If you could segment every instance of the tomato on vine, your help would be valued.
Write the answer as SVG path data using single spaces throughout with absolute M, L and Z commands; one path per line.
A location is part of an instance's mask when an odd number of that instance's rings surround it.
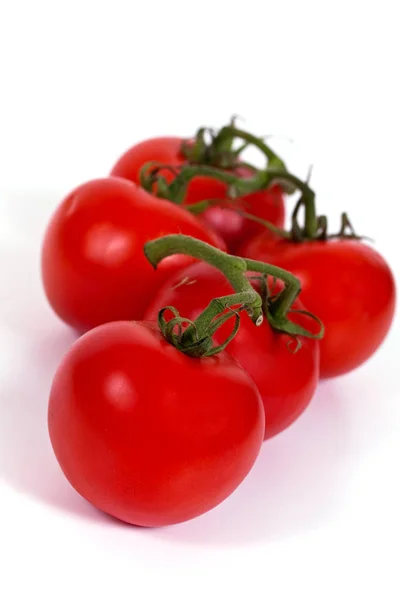
M 141 318 L 155 290 L 167 276 L 190 261 L 187 257 L 177 256 L 167 259 L 155 273 L 144 257 L 143 247 L 146 242 L 168 233 L 185 233 L 220 247 L 224 244 L 215 234 L 207 229 L 192 215 L 180 207 L 156 198 L 131 182 L 116 177 L 91 181 L 78 187 L 67 196 L 56 210 L 47 228 L 42 249 L 42 275 L 46 295 L 54 311 L 67 323 L 81 331 L 109 321 Z
M 254 383 L 229 355 L 223 352 L 217 356 L 199 359 L 190 358 L 166 342 L 154 324 L 122 321 L 103 325 L 92 330 L 75 342 L 60 365 L 51 388 L 48 417 L 49 432 L 54 451 L 64 473 L 71 484 L 84 498 L 103 511 L 127 523 L 150 527 L 169 525 L 191 519 L 211 509 L 229 496 L 245 477 L 255 462 L 261 446 L 264 428 L 264 417 L 261 399 Z
M 263 404 L 255 383 L 242 367 L 224 350 L 238 332 L 241 311 L 247 312 L 252 328 L 262 327 L 265 308 L 263 300 L 247 279 L 248 264 L 192 237 L 181 235 L 170 235 L 145 243 L 145 255 L 154 268 L 166 258 L 179 253 L 202 260 L 217 267 L 229 280 L 233 293 L 212 299 L 204 310 L 193 321 L 173 307 L 163 308 L 158 315 L 158 323 L 122 321 L 102 325 L 83 335 L 71 348 L 59 366 L 51 388 L 48 416 L 49 432 L 54 451 L 62 469 L 73 487 L 86 499 L 100 509 L 128 523 L 145 526 L 169 525 L 193 518 L 211 509 L 227 497 L 243 480 L 256 460 L 264 437 L 265 423 Z M 299 291 L 299 280 L 281 269 L 253 261 L 250 266 L 264 276 L 282 277 L 283 288 L 278 296 L 268 303 L 267 317 L 274 327 L 291 335 L 313 335 L 301 326 L 290 321 L 287 316 Z M 225 339 L 215 342 L 214 333 L 231 319 L 236 323 Z M 167 310 L 173 313 L 173 319 L 165 320 Z
M 230 281 L 234 292 L 212 300 L 194 321 L 180 316 L 176 308 L 169 307 L 175 317 L 167 323 L 161 310 L 157 323 L 119 321 L 96 327 L 75 342 L 59 366 L 52 385 L 49 402 L 48 423 L 52 445 L 61 467 L 73 487 L 85 498 L 101 510 L 129 523 L 145 526 L 167 525 L 191 519 L 211 509 L 227 497 L 247 475 L 258 455 L 264 435 L 265 419 L 262 401 L 254 381 L 224 349 L 237 332 L 240 310 L 247 311 L 253 327 L 260 326 L 263 320 L 262 298 L 250 285 L 245 275 L 246 263 L 188 235 L 169 235 L 145 244 L 145 255 L 154 268 L 172 255 L 182 254 L 217 265 Z M 277 326 L 292 332 L 300 330 L 286 319 L 286 307 L 290 306 L 298 291 L 298 282 L 287 273 L 264 264 L 258 264 L 263 273 L 283 275 L 284 283 L 281 298 L 271 316 Z M 216 345 L 212 335 L 231 318 L 235 318 L 235 326 L 227 338 Z
M 385 259 L 375 250 L 355 234 L 346 214 L 342 214 L 342 227 L 338 235 L 328 235 L 326 217 L 317 217 L 315 209 L 315 196 L 309 186 L 289 174 L 279 174 L 280 179 L 289 179 L 301 189 L 302 195 L 295 209 L 292 220 L 292 228 L 290 232 L 279 231 L 274 227 L 242 245 L 238 253 L 249 258 L 270 262 L 290 271 L 301 280 L 301 299 L 307 309 L 318 314 L 325 326 L 325 335 L 320 345 L 321 357 L 320 367 L 321 377 L 332 377 L 346 373 L 358 367 L 374 354 L 385 338 L 389 330 L 394 316 L 396 292 L 393 274 Z M 298 222 L 298 213 L 302 206 L 305 210 L 305 224 L 302 228 Z
M 266 155 L 270 164 L 283 167 L 283 163 L 262 140 L 232 126 L 223 128 L 216 134 L 211 133 L 211 142 L 207 143 L 204 128 L 200 129 L 193 140 L 186 140 L 176 137 L 160 137 L 146 140 L 132 147 L 120 157 L 112 169 L 111 175 L 128 179 L 138 184 L 143 182 L 143 170 L 147 171 L 146 167 L 150 162 L 168 166 L 168 168 L 160 168 L 158 175 L 164 178 L 170 184 L 181 167 L 192 165 L 215 167 L 226 171 L 243 180 L 250 180 L 257 170 L 250 165 L 241 162 L 238 151 L 232 149 L 232 141 L 234 137 L 255 145 Z M 183 198 L 179 201 L 191 211 L 193 205 L 198 205 L 207 200 L 214 201 L 197 216 L 208 226 L 212 227 L 225 241 L 229 250 L 233 252 L 244 242 L 263 230 L 262 225 L 246 218 L 240 213 L 248 213 L 269 221 L 279 226 L 283 225 L 285 213 L 283 188 L 278 184 L 264 189 L 256 189 L 238 198 L 231 198 L 229 184 L 212 176 L 199 174 L 189 182 Z M 148 190 L 159 193 L 157 186 L 149 185 Z M 169 194 L 168 199 L 176 203 L 176 199 Z
M 301 348 L 294 352 L 295 342 L 287 334 L 275 331 L 266 318 L 260 327 L 255 327 L 247 313 L 243 311 L 240 315 L 240 327 L 235 337 L 230 341 L 227 350 L 249 374 L 257 385 L 263 401 L 265 414 L 265 439 L 272 437 L 285 429 L 297 419 L 309 404 L 314 394 L 319 377 L 319 343 L 316 339 L 301 337 Z M 159 312 L 162 308 L 171 305 L 190 320 L 195 320 L 207 304 L 215 297 L 231 294 L 233 290 L 232 286 L 223 274 L 213 266 L 202 263 L 195 263 L 177 272 L 164 283 L 155 294 L 145 314 L 145 319 L 156 320 Z M 299 312 L 290 312 L 289 319 L 305 328 L 310 325 L 310 318 Z M 231 326 L 230 322 L 217 329 L 214 337 L 219 344 L 228 337 Z M 304 309 L 297 299 L 291 307 L 293 311 Z M 258 279 L 251 280 L 255 286 Z

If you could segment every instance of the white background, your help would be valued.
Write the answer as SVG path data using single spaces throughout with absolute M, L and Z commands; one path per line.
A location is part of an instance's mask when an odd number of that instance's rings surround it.
M 89 178 L 105 175 L 120 152 L 140 139 L 161 134 L 189 135 L 201 124 L 222 125 L 233 112 L 245 116 L 250 130 L 293 137 L 294 145 L 277 137 L 276 144 L 299 175 L 305 175 L 309 162 L 314 164 L 313 182 L 323 210 L 332 216 L 332 227 L 337 228 L 339 211 L 347 208 L 359 231 L 369 235 L 399 274 L 399 150 L 400 118 L 399 65 L 400 47 L 396 0 L 327 2 L 315 1 L 150 1 L 0 0 L 0 598 L 5 599 L 162 599 L 232 598 L 315 599 L 376 597 L 388 600 L 400 598 L 398 567 L 400 523 L 399 517 L 400 403 L 399 367 L 400 335 L 397 321 L 379 354 L 355 373 L 322 384 L 311 407 L 293 427 L 264 446 L 258 463 L 242 487 L 220 507 L 195 521 L 166 529 L 146 530 L 121 525 L 91 508 L 67 485 L 52 454 L 46 431 L 47 393 L 58 361 L 74 336 L 49 310 L 42 293 L 39 274 L 40 239 L 50 213 L 69 189 Z

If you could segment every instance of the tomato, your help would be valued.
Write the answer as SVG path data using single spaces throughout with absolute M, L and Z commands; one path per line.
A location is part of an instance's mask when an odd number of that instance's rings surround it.
M 395 306 L 395 284 L 392 272 L 386 262 L 373 248 L 356 240 L 342 239 L 296 243 L 276 238 L 270 234 L 262 234 L 240 248 L 240 254 L 249 258 L 273 263 L 291 272 L 301 280 L 301 298 L 308 310 L 318 315 L 325 325 L 325 334 L 320 344 L 321 356 L 320 372 L 322 377 L 331 377 L 343 374 L 354 369 L 366 361 L 378 348 L 388 332 L 393 318 Z
M 285 213 L 284 208 L 283 191 L 279 185 L 274 185 L 267 189 L 244 196 L 234 201 L 229 200 L 227 196 L 227 185 L 217 180 L 207 177 L 197 177 L 190 184 L 185 202 L 187 204 L 192 204 L 208 198 L 221 200 L 225 205 L 209 207 L 200 217 L 203 222 L 213 228 L 225 241 L 230 252 L 235 253 L 240 245 L 261 232 L 265 231 L 265 226 L 242 216 L 239 211 L 248 213 L 270 222 L 280 227 L 283 226 Z M 238 167 L 235 172 L 239 176 L 246 178 L 251 177 L 251 170 Z
M 156 273 L 144 256 L 143 245 L 148 241 L 170 233 L 184 233 L 220 247 L 221 243 L 213 232 L 207 230 L 196 218 L 183 209 L 169 202 L 157 199 L 131 182 L 116 177 L 91 181 L 80 186 L 65 198 L 52 218 L 46 232 L 42 252 L 42 273 L 45 291 L 52 307 L 65 322 L 82 331 L 108 321 L 141 318 L 152 294 L 167 275 L 192 260 L 181 256 L 167 258 Z
M 165 164 L 178 167 L 186 162 L 185 156 L 181 151 L 183 140 L 178 137 L 159 137 L 143 141 L 132 147 L 121 156 L 112 169 L 111 175 L 124 178 L 139 184 L 139 173 L 143 165 L 149 162 L 154 161 Z M 168 170 L 163 170 L 161 174 L 171 181 L 173 175 Z
M 283 192 L 280 186 L 274 185 L 270 188 L 243 197 L 233 203 L 228 197 L 226 184 L 210 177 L 199 176 L 190 181 L 184 203 L 193 204 L 208 199 L 218 199 L 225 205 L 211 207 L 198 217 L 208 225 L 212 226 L 217 233 L 224 239 L 230 252 L 234 252 L 241 243 L 264 230 L 263 226 L 240 215 L 237 210 L 243 211 L 267 220 L 278 226 L 282 226 L 284 221 L 284 207 Z M 186 164 L 186 160 L 181 151 L 183 139 L 175 137 L 161 137 L 144 141 L 131 148 L 120 158 L 112 169 L 111 174 L 139 183 L 139 172 L 143 165 L 151 161 L 155 161 L 178 167 Z M 246 178 L 251 177 L 252 172 L 249 168 L 239 167 L 234 172 L 240 177 Z M 161 174 L 171 181 L 173 177 L 172 173 L 167 170 L 162 170 Z
M 139 322 L 114 322 L 95 328 L 76 341 L 63 360 L 56 374 L 51 388 L 48 417 L 49 433 L 56 456 L 68 480 L 81 495 L 98 508 L 123 521 L 140 526 L 161 526 L 188 520 L 213 508 L 233 492 L 250 470 L 259 452 L 263 437 L 264 415 L 259 393 L 247 373 L 225 352 L 210 358 L 189 358 L 164 341 L 155 324 Z
M 265 438 L 272 437 L 287 427 L 302 413 L 309 403 L 315 391 L 319 375 L 319 349 L 317 340 L 302 338 L 302 348 L 295 353 L 288 348 L 289 335 L 274 332 L 265 318 L 261 327 L 256 327 L 247 314 L 243 312 L 240 317 L 240 329 L 226 349 L 252 377 L 260 392 L 264 406 L 266 423 L 265 430 Z M 196 263 L 174 274 L 156 293 L 145 315 L 145 319 L 156 319 L 159 310 L 171 305 L 178 309 L 182 317 L 194 320 L 213 298 L 227 295 L 233 293 L 233 289 L 222 273 L 212 266 L 202 263 Z M 226 323 L 215 335 L 216 340 L 220 343 L 227 338 L 232 327 L 231 323 Z M 310 319 L 300 314 L 292 313 L 292 320 L 306 327 L 310 327 Z M 295 308 L 303 308 L 298 301 Z

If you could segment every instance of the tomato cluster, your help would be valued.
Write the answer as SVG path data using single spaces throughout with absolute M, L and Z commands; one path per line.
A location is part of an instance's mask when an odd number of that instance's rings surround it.
M 394 276 L 384 259 L 353 232 L 346 214 L 339 234 L 327 235 L 327 219 L 316 215 L 315 196 L 309 185 L 296 178 L 261 138 L 236 128 L 234 123 L 217 132 L 200 129 L 193 138 L 161 137 L 136 144 L 118 160 L 107 178 L 87 182 L 72 191 L 57 208 L 48 226 L 42 247 L 42 277 L 48 301 L 59 317 L 82 334 L 59 364 L 50 393 L 48 423 L 53 450 L 68 480 L 80 494 L 98 508 L 126 522 L 143 526 L 159 526 L 185 521 L 208 511 L 229 496 L 251 470 L 264 440 L 282 432 L 300 416 L 313 397 L 319 378 L 344 374 L 364 363 L 379 347 L 391 326 L 395 305 Z M 267 156 L 267 166 L 261 170 L 243 161 L 243 150 L 251 143 Z M 300 191 L 289 232 L 282 229 L 285 215 L 284 196 L 296 189 Z M 302 225 L 297 219 L 301 207 L 306 215 Z
M 194 178 L 188 185 L 184 200 L 184 205 L 193 205 L 208 199 L 220 200 L 217 204 L 206 209 L 200 216 L 203 223 L 218 233 L 225 242 L 230 252 L 235 252 L 240 245 L 265 229 L 261 224 L 246 218 L 239 213 L 242 211 L 269 221 L 279 226 L 283 225 L 285 215 L 283 193 L 282 189 L 278 184 L 243 196 L 233 203 L 229 197 L 227 184 L 213 177 L 201 175 Z M 184 140 L 174 137 L 150 139 L 138 144 L 126 152 L 116 163 L 112 170 L 110 175 L 124 178 L 138 184 L 140 183 L 140 171 L 145 164 L 155 161 L 175 167 L 183 166 L 187 160 L 182 152 L 182 145 Z M 239 178 L 250 178 L 254 172 L 249 167 L 237 164 L 232 170 Z M 170 180 L 172 175 L 164 170 L 164 174 Z

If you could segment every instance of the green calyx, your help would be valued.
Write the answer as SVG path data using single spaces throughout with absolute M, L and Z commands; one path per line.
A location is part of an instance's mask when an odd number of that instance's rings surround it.
M 160 197 L 181 205 L 186 195 L 188 183 L 196 176 L 205 176 L 219 180 L 227 184 L 227 195 L 230 201 L 265 187 L 265 174 L 266 170 L 257 168 L 242 160 L 241 154 L 249 146 L 254 146 L 265 156 L 267 168 L 286 172 L 286 166 L 280 157 L 266 144 L 264 140 L 246 131 L 236 128 L 234 118 L 231 123 L 218 131 L 203 127 L 198 130 L 193 139 L 184 141 L 181 150 L 188 163 L 178 167 L 164 164 L 153 161 L 146 164 L 141 168 L 140 179 L 141 186 Z M 197 214 L 203 211 L 212 204 L 222 202 L 219 200 L 208 199 L 196 205 L 186 206 L 188 210 Z M 239 167 L 245 167 L 253 176 L 244 178 L 238 175 Z M 173 182 L 168 182 L 164 174 L 166 169 L 173 174 Z M 293 190 L 293 185 L 282 183 L 285 189 L 290 194 Z
M 225 184 L 227 188 L 227 200 L 215 199 L 206 199 L 195 204 L 185 205 L 185 209 L 194 214 L 199 214 L 213 205 L 228 206 L 234 209 L 236 201 L 244 196 L 270 187 L 273 183 L 278 182 L 293 189 L 293 176 L 279 168 L 269 167 L 257 172 L 251 177 L 244 178 L 239 176 L 234 172 L 210 166 L 186 164 L 178 168 L 153 161 L 144 165 L 141 171 L 141 184 L 146 190 L 151 192 L 155 189 L 158 196 L 180 205 L 184 203 L 189 183 L 196 177 L 200 176 L 212 178 Z M 167 169 L 174 173 L 173 182 L 168 182 L 166 177 L 161 173 Z M 280 234 L 285 234 L 279 229 Z
M 234 289 L 235 293 L 222 297 L 213 299 L 195 321 L 191 321 L 181 316 L 174 307 L 166 307 L 159 312 L 158 322 L 162 333 L 167 341 L 186 354 L 193 357 L 211 356 L 223 350 L 237 333 L 240 322 L 240 311 L 246 311 L 255 325 L 260 326 L 265 316 L 273 328 L 298 340 L 298 336 L 320 339 L 323 335 L 323 326 L 317 318 L 309 315 L 320 323 L 320 330 L 315 334 L 289 320 L 288 316 L 292 310 L 292 306 L 300 291 L 299 279 L 286 271 L 275 266 L 230 255 L 192 237 L 178 234 L 170 235 L 148 242 L 144 247 L 145 255 L 154 268 L 165 258 L 174 254 L 183 254 L 200 259 L 217 268 L 225 275 Z M 235 318 L 235 325 L 229 336 L 222 345 L 214 345 L 213 336 L 218 328 L 231 318 Z M 252 286 L 247 276 L 248 271 L 258 272 L 264 280 L 266 293 L 261 295 Z M 267 276 L 282 280 L 284 284 L 283 290 L 273 298 L 268 295 Z M 164 314 L 169 310 L 174 317 L 167 322 Z
M 357 235 L 346 212 L 341 214 L 341 223 L 339 231 L 333 234 L 328 234 L 328 218 L 324 215 L 317 215 L 316 210 L 316 202 L 315 193 L 307 182 L 303 181 L 291 173 L 278 169 L 268 168 L 264 170 L 264 181 L 262 181 L 262 174 L 258 175 L 258 181 L 260 189 L 264 189 L 274 183 L 291 185 L 300 192 L 300 197 L 296 203 L 291 218 L 291 228 L 287 231 L 276 226 L 269 222 L 254 215 L 238 210 L 239 214 L 264 226 L 269 230 L 284 239 L 287 239 L 297 243 L 308 241 L 324 241 L 337 238 L 342 239 L 352 239 L 356 240 L 369 239 L 364 236 Z M 303 210 L 303 222 L 301 223 L 299 217 L 301 210 Z
M 315 193 L 308 184 L 290 173 L 284 173 L 278 172 L 275 178 L 270 174 L 273 180 L 278 183 L 283 180 L 288 181 L 300 192 L 300 197 L 295 206 L 291 218 L 291 227 L 289 231 L 284 231 L 278 232 L 275 227 L 266 222 L 263 222 L 267 228 L 277 233 L 283 237 L 299 243 L 306 241 L 324 241 L 335 238 L 360 240 L 365 238 L 356 234 L 347 214 L 342 212 L 341 219 L 341 226 L 339 232 L 332 234 L 328 234 L 328 220 L 326 215 L 317 215 Z M 304 217 L 302 225 L 299 220 L 299 215 L 301 210 L 303 210 Z
M 258 169 L 241 160 L 241 155 L 244 150 L 250 146 L 256 147 L 265 157 L 269 166 L 279 168 L 285 170 L 285 165 L 281 158 L 265 143 L 264 139 L 256 136 L 242 129 L 236 127 L 236 120 L 233 116 L 229 125 L 223 127 L 217 131 L 211 128 L 201 127 L 196 133 L 192 140 L 185 140 L 182 145 L 182 153 L 190 164 L 214 166 L 223 169 L 234 169 L 241 165 L 251 168 L 256 172 Z M 235 147 L 235 142 L 241 143 Z
M 341 226 L 337 233 L 329 234 L 327 216 L 316 214 L 315 194 L 309 185 L 288 171 L 282 159 L 267 145 L 263 139 L 237 127 L 233 117 L 230 124 L 217 131 L 203 127 L 199 129 L 193 139 L 183 142 L 182 151 L 187 160 L 186 164 L 176 167 L 155 162 L 148 163 L 141 169 L 140 178 L 142 187 L 162 198 L 178 204 L 184 204 L 188 186 L 192 179 L 198 176 L 213 178 L 226 184 L 226 191 L 227 200 L 209 198 L 195 204 L 185 205 L 186 209 L 194 214 L 200 214 L 213 205 L 225 206 L 235 210 L 235 201 L 246 195 L 268 188 L 273 184 L 280 184 L 286 193 L 300 192 L 300 197 L 296 204 L 291 217 L 291 228 L 287 231 L 244 211 L 238 206 L 237 211 L 244 217 L 259 223 L 279 236 L 297 243 L 308 241 L 326 240 L 334 238 L 362 240 L 367 238 L 356 234 L 346 213 L 341 214 Z M 241 153 L 249 146 L 255 147 L 265 155 L 266 165 L 265 169 L 259 169 L 241 160 Z M 252 175 L 246 178 L 239 176 L 237 168 L 244 165 L 251 170 Z M 170 170 L 174 177 L 170 183 L 162 173 L 166 170 Z M 300 221 L 299 216 L 302 211 L 304 218 Z

